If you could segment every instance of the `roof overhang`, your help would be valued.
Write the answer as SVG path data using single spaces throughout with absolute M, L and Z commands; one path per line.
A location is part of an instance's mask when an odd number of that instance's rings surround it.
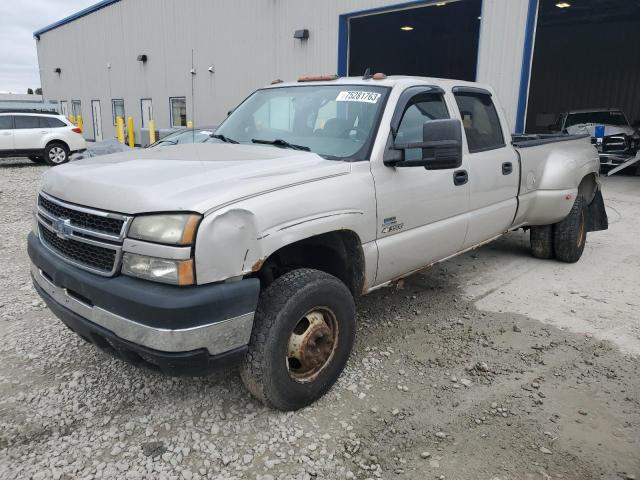
M 103 0 L 95 4 L 60 20 L 42 28 L 34 32 L 33 35 L 38 41 L 40 39 L 40 35 L 47 32 L 78 19 L 88 15 L 92 13 L 102 9 L 112 4 L 119 2 L 121 0 Z

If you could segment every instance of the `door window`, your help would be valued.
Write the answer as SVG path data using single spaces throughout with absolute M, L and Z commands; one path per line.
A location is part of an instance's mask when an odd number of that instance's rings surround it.
M 122 99 L 112 99 L 112 115 L 113 125 L 116 125 L 117 116 L 125 119 L 124 100 Z
M 13 129 L 13 124 L 12 117 L 10 116 L 0 116 L 0 130 L 8 130 Z
M 177 97 L 175 98 L 170 98 L 171 116 L 171 127 L 187 127 L 186 101 L 186 97 Z
M 454 94 L 461 116 L 467 140 L 468 148 L 470 153 L 485 151 L 500 148 L 505 146 L 504 136 L 496 109 L 489 94 L 472 92 L 458 92 Z
M 39 118 L 41 117 L 35 116 L 15 116 L 14 119 L 15 125 L 15 129 L 26 129 L 41 128 Z
M 72 100 L 72 114 L 76 120 L 77 122 L 77 119 L 78 115 L 81 115 L 81 101 L 79 100 Z
M 424 123 L 434 120 L 450 118 L 447 108 L 442 95 L 435 93 L 422 93 L 416 95 L 410 99 L 406 106 L 395 137 L 395 143 L 399 144 L 418 143 L 423 141 L 423 127 Z M 420 158 L 423 151 L 419 148 L 409 148 L 405 150 L 405 160 L 416 160 Z

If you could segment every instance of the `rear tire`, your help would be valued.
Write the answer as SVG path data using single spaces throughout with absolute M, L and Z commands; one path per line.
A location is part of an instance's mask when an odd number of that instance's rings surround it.
M 45 163 L 51 166 L 56 166 L 68 162 L 69 158 L 69 149 L 64 144 L 56 142 L 52 142 L 45 147 L 44 152 L 44 159 Z
M 542 226 L 532 226 L 530 229 L 530 238 L 531 250 L 534 257 L 542 259 L 552 259 L 554 256 L 554 230 L 553 225 L 544 225 Z
M 353 297 L 345 284 L 335 277 L 324 272 L 310 269 L 297 269 L 277 278 L 263 293 L 257 308 L 248 352 L 241 367 L 240 375 L 248 390 L 265 405 L 284 411 L 297 410 L 310 404 L 325 394 L 336 381 L 347 363 L 355 338 L 355 305 Z
M 568 216 L 564 220 L 554 225 L 554 240 L 553 242 L 556 258 L 561 261 L 569 263 L 574 263 L 578 261 L 583 253 L 586 242 L 587 232 L 587 207 L 585 199 L 582 195 L 578 195 Z
M 45 163 L 44 160 L 45 159 L 41 156 L 35 156 L 33 155 L 28 157 L 32 162 L 37 164 L 41 164 Z

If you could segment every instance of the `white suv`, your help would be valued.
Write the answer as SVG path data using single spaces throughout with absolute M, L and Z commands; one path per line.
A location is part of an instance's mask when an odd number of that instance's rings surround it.
M 6 112 L 0 112 L 0 157 L 27 157 L 38 164 L 44 162 L 50 165 L 57 165 L 67 162 L 72 153 L 80 152 L 86 150 L 86 143 L 82 135 L 82 131 L 74 125 L 63 115 L 40 113 Z

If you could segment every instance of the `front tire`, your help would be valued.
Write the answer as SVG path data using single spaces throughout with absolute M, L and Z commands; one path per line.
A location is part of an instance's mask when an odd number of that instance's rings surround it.
M 61 143 L 54 142 L 47 145 L 44 150 L 44 160 L 46 164 L 52 166 L 59 165 L 65 163 L 69 160 L 69 150 L 65 145 Z
M 578 195 L 568 216 L 564 220 L 554 225 L 554 240 L 553 242 L 556 258 L 561 261 L 569 263 L 574 263 L 578 261 L 583 253 L 586 242 L 587 232 L 587 207 L 585 199 L 582 195 Z
M 284 411 L 297 410 L 310 404 L 325 394 L 336 381 L 347 363 L 355 337 L 355 305 L 353 297 L 345 284 L 335 277 L 324 272 L 310 269 L 298 269 L 279 277 L 263 293 L 257 308 L 248 352 L 241 368 L 241 377 L 248 390 L 258 399 L 268 406 Z

